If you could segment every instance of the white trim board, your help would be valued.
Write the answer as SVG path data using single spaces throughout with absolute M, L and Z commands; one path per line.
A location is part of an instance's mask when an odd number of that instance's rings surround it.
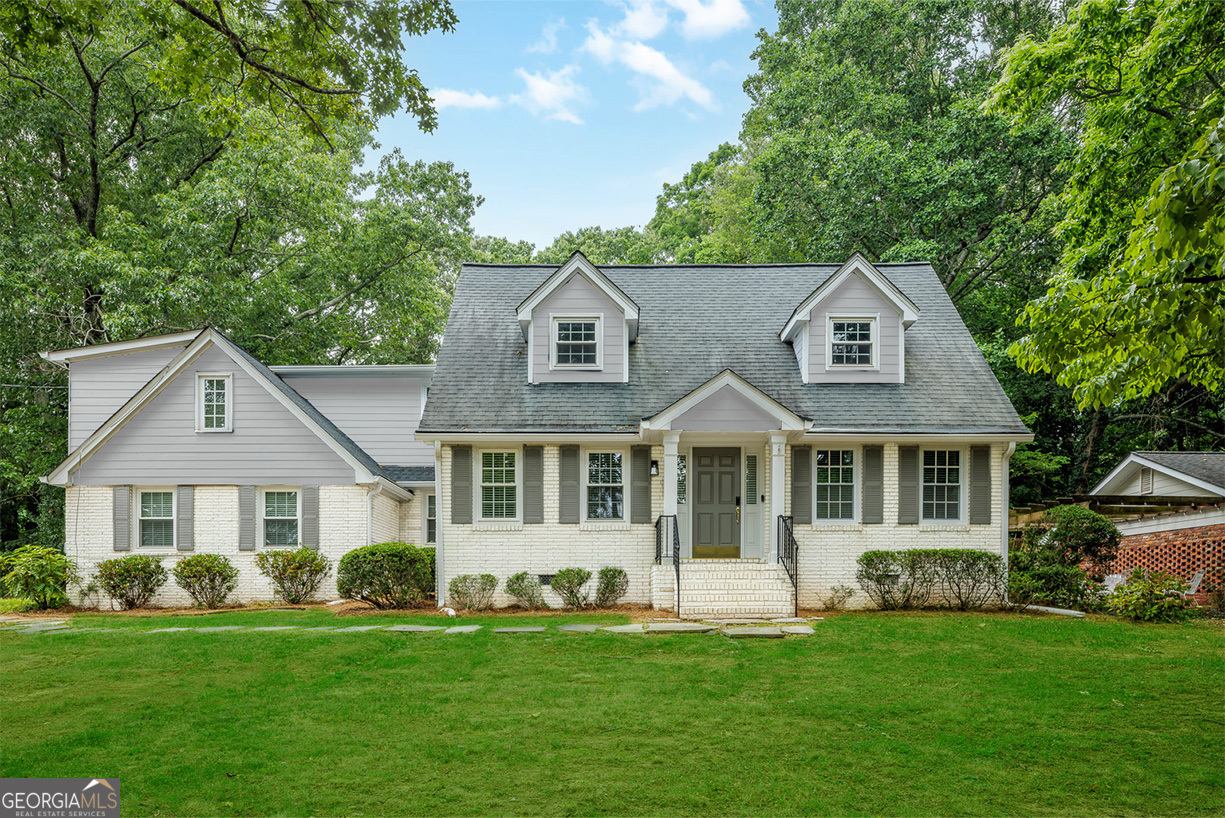
M 80 360 L 154 350 L 177 346 L 186 346 L 206 330 L 193 330 L 193 331 L 140 338 L 126 341 L 92 345 L 81 347 L 43 352 L 38 353 L 41 357 L 49 362 L 66 365 Z
M 1147 458 L 1134 452 L 1129 455 L 1090 490 L 1089 495 L 1102 494 L 1112 494 L 1116 492 L 1105 491 L 1106 487 L 1113 485 L 1116 481 L 1125 477 L 1130 478 L 1133 468 L 1147 467 L 1160 472 L 1165 475 L 1213 493 L 1218 496 L 1225 496 L 1225 486 L 1218 486 Z
M 644 433 L 649 430 L 670 430 L 672 422 L 679 416 L 700 403 L 724 387 L 730 387 L 758 407 L 778 420 L 782 431 L 800 431 L 808 429 L 811 424 L 750 383 L 731 369 L 727 369 L 655 415 L 642 421 L 641 428 Z
M 897 310 L 901 317 L 903 330 L 912 325 L 919 318 L 919 309 L 906 295 L 860 253 L 856 251 L 849 260 L 798 305 L 779 333 L 784 343 L 793 341 L 798 329 L 807 325 L 813 311 L 828 295 L 834 291 L 851 275 L 857 275 Z
M 629 332 L 627 342 L 632 343 L 636 338 L 638 328 L 639 310 L 638 305 L 580 252 L 576 251 L 572 256 L 551 275 L 517 307 L 517 319 L 526 340 L 530 334 L 529 329 L 534 309 L 557 289 L 564 285 L 573 275 L 583 275 L 619 308 L 623 312 Z

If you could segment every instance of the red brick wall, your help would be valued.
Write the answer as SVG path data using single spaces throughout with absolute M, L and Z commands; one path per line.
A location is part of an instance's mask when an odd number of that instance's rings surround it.
M 1116 560 L 1105 572 L 1127 574 L 1136 567 L 1172 574 L 1189 583 L 1193 575 L 1202 568 L 1207 572 L 1195 599 L 1201 606 L 1209 601 L 1208 589 L 1225 581 L 1225 523 L 1162 532 L 1128 535 L 1123 537 Z

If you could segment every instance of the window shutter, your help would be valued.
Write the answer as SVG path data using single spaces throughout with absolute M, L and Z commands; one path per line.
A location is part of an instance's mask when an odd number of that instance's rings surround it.
M 652 523 L 650 460 L 651 447 L 646 445 L 631 446 L 631 523 Z
M 919 521 L 919 446 L 898 446 L 898 525 L 917 525 Z
M 132 495 L 130 486 L 114 486 L 113 491 L 113 551 L 127 551 L 131 550 L 132 534 L 131 529 Z M 79 496 L 76 502 L 80 502 Z
M 578 524 L 580 519 L 580 478 L 579 447 L 575 445 L 561 445 L 559 449 L 559 522 L 563 524 Z
M 194 486 L 178 486 L 177 491 L 176 528 L 176 546 L 179 551 L 194 551 Z
M 239 486 L 238 490 L 239 496 L 239 551 L 253 551 L 256 547 L 256 490 L 254 486 Z
M 971 525 L 989 525 L 992 519 L 991 504 L 990 446 L 984 445 L 970 446 L 970 464 L 969 513 L 968 520 Z
M 752 505 L 758 504 L 757 455 L 745 455 L 745 504 Z
M 525 446 L 523 453 L 523 524 L 543 524 L 544 520 L 543 499 L 543 446 Z
M 473 496 L 472 469 L 472 447 L 467 445 L 452 446 L 451 473 L 451 523 L 456 525 L 471 524 L 473 520 L 472 511 Z
M 303 486 L 300 491 L 300 500 L 301 526 L 300 537 L 302 545 L 313 550 L 318 550 L 319 546 L 319 486 Z
M 793 523 L 797 525 L 804 524 L 812 524 L 812 494 L 811 447 L 805 446 L 797 446 L 792 448 L 792 493 L 791 504 Z
M 863 447 L 861 516 L 862 524 L 883 524 L 883 447 L 879 445 L 868 445 Z

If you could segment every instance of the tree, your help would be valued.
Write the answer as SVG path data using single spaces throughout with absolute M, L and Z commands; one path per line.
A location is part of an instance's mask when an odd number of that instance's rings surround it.
M 674 185 L 665 183 L 662 192 L 657 198 L 656 213 L 647 227 L 658 236 L 660 251 L 666 260 L 673 263 L 692 263 L 698 260 L 702 238 L 713 230 L 713 217 L 711 196 L 716 184 L 716 173 L 720 167 L 736 158 L 738 149 L 729 143 L 723 143 L 705 159 L 694 164 L 681 181 Z
M 576 251 L 582 251 L 593 264 L 654 264 L 660 259 L 659 240 L 652 231 L 629 227 L 606 229 L 597 226 L 564 233 L 557 237 L 551 245 L 538 251 L 533 261 L 542 264 L 562 264 Z
M 1194 0 L 1084 0 L 1044 39 L 1023 38 L 1007 53 L 1006 70 L 993 91 L 993 108 L 1010 113 L 1017 126 L 1054 112 L 1080 133 L 1076 150 L 1068 162 L 1071 177 L 1060 197 L 1065 213 L 1057 233 L 1066 246 L 1048 291 L 1026 307 L 1019 321 L 1028 333 L 1011 351 L 1027 370 L 1048 372 L 1073 389 L 1080 405 L 1102 407 L 1119 401 L 1158 395 L 1179 383 L 1217 391 L 1225 374 L 1225 169 L 1225 95 L 1225 5 Z

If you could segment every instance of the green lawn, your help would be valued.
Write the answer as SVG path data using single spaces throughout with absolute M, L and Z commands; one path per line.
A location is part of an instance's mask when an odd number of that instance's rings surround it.
M 1225 631 L 1217 622 L 1162 626 L 1010 615 L 843 615 L 818 624 L 815 637 L 752 641 L 708 635 L 517 634 L 302 633 L 142 633 L 153 627 L 235 624 L 338 624 L 330 611 L 225 613 L 200 619 L 76 617 L 77 626 L 122 626 L 123 632 L 31 637 L 0 632 L 0 776 L 121 776 L 124 815 L 716 814 L 1179 815 L 1225 813 Z M 542 621 L 625 621 L 623 617 L 578 617 Z

